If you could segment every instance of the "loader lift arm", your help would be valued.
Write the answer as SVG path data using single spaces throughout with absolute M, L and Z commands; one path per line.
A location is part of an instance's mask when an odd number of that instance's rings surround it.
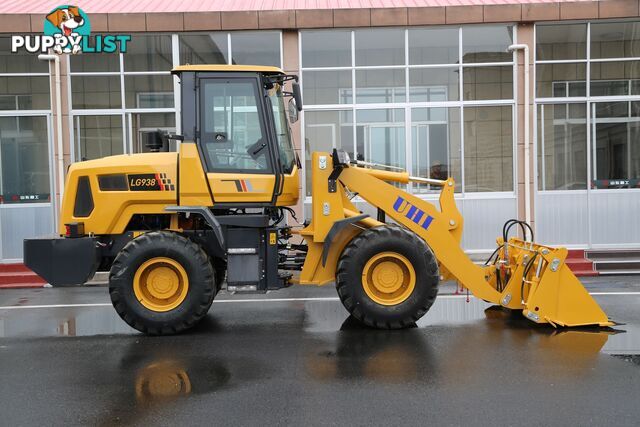
M 565 264 L 566 248 L 553 248 L 511 237 L 505 244 L 502 238 L 496 239 L 499 246 L 495 263 L 484 267 L 474 264 L 464 252 L 461 246 L 463 219 L 455 204 L 453 178 L 442 181 L 411 177 L 407 173 L 355 166 L 344 160 L 348 155 L 334 151 L 333 156 L 326 153 L 314 153 L 312 161 L 313 210 L 312 223 L 300 233 L 309 241 L 309 252 L 301 277 L 301 284 L 323 284 L 334 274 L 333 266 L 343 245 L 339 243 L 330 255 L 326 266 L 320 263 L 322 245 L 332 225 L 337 221 L 360 214 L 350 200 L 347 193 L 356 194 L 374 207 L 385 212 L 387 216 L 413 232 L 426 242 L 437 258 L 442 276 L 452 278 L 480 299 L 512 309 L 523 310 L 523 315 L 536 323 L 549 323 L 555 326 L 610 326 L 614 325 Z M 430 203 L 384 181 L 406 184 L 411 181 L 419 181 L 442 187 L 439 199 L 440 210 Z M 500 270 L 508 272 L 508 282 L 503 285 L 495 279 Z M 366 228 L 383 224 L 368 217 L 360 226 Z M 343 232 L 345 240 L 350 240 L 358 231 L 353 226 Z M 334 179 L 339 185 L 332 185 Z

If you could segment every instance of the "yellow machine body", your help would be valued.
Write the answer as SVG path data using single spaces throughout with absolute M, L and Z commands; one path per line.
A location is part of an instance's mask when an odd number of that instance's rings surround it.
M 128 188 L 119 190 L 107 190 L 100 184 L 100 180 L 110 177 L 118 176 L 126 181 L 130 175 L 134 180 L 136 175 L 148 175 L 159 181 L 159 175 L 164 173 L 171 182 L 177 182 L 177 153 L 148 153 L 142 154 L 114 156 L 72 164 L 69 169 L 66 181 L 59 225 L 60 234 L 65 235 L 65 223 L 83 222 L 85 229 L 95 234 L 122 234 L 134 214 L 164 214 L 166 206 L 175 205 L 177 198 L 177 192 L 168 188 L 163 191 L 132 191 Z M 78 182 L 81 177 L 87 177 L 91 188 L 94 207 L 87 216 L 76 216 L 73 211 L 79 187 Z
M 123 234 L 134 215 L 155 214 L 166 214 L 166 206 L 199 206 L 214 207 L 216 203 L 269 202 L 273 196 L 275 177 L 271 175 L 234 174 L 232 179 L 249 182 L 253 191 L 239 192 L 228 174 L 205 173 L 195 144 L 188 142 L 181 144 L 179 153 L 150 153 L 114 156 L 72 164 L 68 172 L 59 225 L 59 234 L 65 235 L 65 224 L 82 222 L 86 230 L 98 235 Z M 297 203 L 299 196 L 299 170 L 295 166 L 292 172 L 284 176 L 283 188 L 276 200 L 276 206 L 291 206 Z M 74 216 L 74 207 L 78 189 L 78 181 L 80 177 L 87 177 L 91 186 L 93 202 L 96 207 L 86 216 Z M 163 190 L 151 191 L 132 191 L 131 180 L 140 175 L 149 176 L 158 181 L 165 180 L 168 185 Z M 121 176 L 129 185 L 121 190 L 105 189 L 100 185 L 100 179 L 111 176 Z M 215 204 L 211 195 L 215 193 Z M 153 181 L 150 186 L 156 186 Z

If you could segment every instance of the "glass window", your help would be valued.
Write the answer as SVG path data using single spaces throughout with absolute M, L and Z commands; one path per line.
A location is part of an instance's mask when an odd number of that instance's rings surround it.
M 351 70 L 325 70 L 321 71 L 303 71 L 303 99 L 305 105 L 340 104 L 349 103 L 353 103 L 352 90 L 352 74 Z
M 268 94 L 274 118 L 275 130 L 278 143 L 278 153 L 280 157 L 280 162 L 284 173 L 288 174 L 292 172 L 295 162 L 295 154 L 292 143 L 286 109 L 283 95 L 279 87 L 278 86 L 269 90 Z
M 356 102 L 360 104 L 367 103 L 382 103 L 405 102 L 405 69 L 374 69 L 372 70 L 356 70 Z
M 217 33 L 179 35 L 180 64 L 228 64 L 228 35 L 224 32 L 215 32 Z
M 349 153 L 350 157 L 354 159 L 353 128 L 353 114 L 351 110 L 341 111 L 304 111 L 305 135 L 305 139 L 304 144 L 306 164 L 306 183 L 307 195 L 311 196 L 311 154 L 315 151 L 331 152 L 333 148 L 342 149 Z
M 172 75 L 125 75 L 125 100 L 127 108 L 172 108 L 174 104 L 173 79 Z
M 409 54 L 409 64 L 455 64 L 459 63 L 459 29 L 455 27 L 453 28 L 432 28 L 408 29 Z
M 72 95 L 72 109 L 106 109 L 121 108 L 121 93 L 120 76 L 85 76 L 75 75 L 71 77 Z
M 464 100 L 480 100 L 503 99 L 513 99 L 513 66 L 505 67 L 465 67 L 463 70 L 463 82 Z
M 463 48 L 463 56 L 462 58 L 464 63 L 510 62 L 513 60 L 513 54 L 507 51 L 507 47 L 513 43 L 513 27 L 509 26 L 462 26 Z
M 355 66 L 398 65 L 405 65 L 405 43 L 404 30 L 400 29 L 360 29 L 355 31 Z
M 563 63 L 559 64 L 538 64 L 536 70 L 536 96 L 542 97 L 586 96 L 586 65 L 583 63 Z
M 124 71 L 171 71 L 173 62 L 172 59 L 172 44 L 171 35 L 165 34 L 148 35 L 140 34 L 135 34 L 127 46 L 127 53 L 123 54 L 124 60 Z
M 594 124 L 594 134 L 592 140 L 592 188 L 599 189 L 637 187 L 640 177 L 640 117 L 631 117 L 630 110 L 631 102 L 609 102 L 594 104 L 592 117 Z M 634 112 L 637 112 L 637 105 L 634 105 Z
M 116 52 L 114 53 L 95 53 L 75 55 L 69 55 L 70 65 L 71 72 L 120 72 L 120 54 Z
M 466 192 L 513 191 L 513 147 L 512 110 L 511 106 L 464 107 L 464 166 L 465 180 L 464 187 Z
M 74 133 L 77 150 L 77 161 L 90 160 L 123 153 L 123 138 L 122 115 L 96 115 L 94 116 L 74 116 Z
M 409 70 L 409 97 L 411 102 L 430 102 L 453 101 L 459 100 L 459 70 L 456 66 L 455 68 L 418 68 Z
M 280 46 L 280 32 L 276 31 L 261 31 L 257 32 L 231 32 L 232 64 L 242 64 L 261 65 L 281 67 Z
M 163 131 L 175 133 L 175 113 L 132 113 L 130 116 L 132 133 L 131 137 L 133 150 L 134 153 L 150 152 L 146 145 L 145 133 L 155 131 Z M 174 140 L 169 140 L 169 151 L 176 151 L 176 144 Z
M 413 108 L 411 112 L 412 152 L 412 174 L 419 177 L 438 179 L 446 179 L 453 176 L 456 182 L 456 191 L 460 191 L 461 187 L 460 134 L 460 110 L 458 106 L 451 108 Z M 436 191 L 440 193 L 440 188 L 426 185 L 414 184 L 415 191 L 420 192 Z
M 351 56 L 351 31 L 346 30 L 328 31 L 306 31 L 301 33 L 302 67 L 349 67 L 352 65 Z
M 0 110 L 15 110 L 50 109 L 50 89 L 48 76 L 36 77 L 23 76 L 17 77 L 4 77 L 0 76 Z
M 40 61 L 37 54 L 30 53 L 23 49 L 19 50 L 18 53 L 11 53 L 11 37 L 7 36 L 0 37 L 0 73 L 49 73 L 49 65 L 47 61 Z
M 268 146 L 259 110 L 259 100 L 258 86 L 255 79 L 208 79 L 203 83 L 201 139 L 204 145 L 210 171 L 266 173 L 271 171 Z
M 404 168 L 406 167 L 405 148 L 405 115 L 403 109 L 377 109 L 373 110 L 357 110 L 356 115 L 356 158 L 364 161 Z
M 513 191 L 513 123 L 514 75 L 513 54 L 505 51 L 514 41 L 513 25 L 482 25 L 461 27 L 387 28 L 305 31 L 301 33 L 302 80 L 306 106 L 305 117 L 306 157 L 309 162 L 313 150 L 330 150 L 338 140 L 350 146 L 355 144 L 355 154 L 351 152 L 351 158 L 410 169 L 421 176 L 442 177 L 453 176 L 457 182 L 456 191 L 462 191 L 463 160 L 461 149 L 465 136 L 471 138 L 468 154 L 472 160 L 465 166 L 470 174 L 469 191 Z M 455 103 L 464 101 L 478 102 L 486 107 L 469 107 L 470 115 L 461 123 L 463 112 L 459 104 L 454 107 L 428 106 L 428 103 Z M 562 89 L 567 93 L 575 93 L 586 88 L 583 83 L 564 79 Z M 312 111 L 317 106 L 341 109 L 350 104 L 354 111 Z M 408 102 L 412 103 L 411 118 L 405 117 L 406 108 L 391 108 Z M 339 70 L 304 70 L 306 67 L 345 67 Z M 418 192 L 433 191 L 429 186 L 413 185 Z M 501 100 L 509 102 L 506 107 L 488 105 Z M 460 47 L 460 34 L 465 39 Z M 307 173 L 307 189 L 311 178 Z M 497 168 L 497 176 L 490 168 Z M 356 56 L 351 58 L 351 48 Z M 460 67 L 461 54 L 464 65 Z M 355 142 L 351 133 L 355 130 Z
M 586 104 L 559 104 L 539 105 L 537 117 L 538 123 L 537 133 L 538 143 L 537 149 L 538 161 L 538 189 L 543 190 L 563 190 L 586 189 L 587 181 L 587 160 L 586 145 L 587 135 Z
M 614 23 L 591 23 L 591 58 L 597 59 L 606 58 L 640 57 L 640 22 L 618 22 Z
M 46 117 L 0 117 L 0 204 L 46 202 L 50 201 L 49 161 L 47 122 Z
M 540 25 L 536 27 L 536 58 L 538 61 L 543 60 L 561 60 L 582 59 L 586 59 L 586 48 L 587 28 L 587 24 L 563 24 L 553 25 Z
M 638 94 L 640 87 L 640 61 L 624 61 L 622 62 L 599 62 L 591 63 L 591 96 L 614 96 L 634 94 Z

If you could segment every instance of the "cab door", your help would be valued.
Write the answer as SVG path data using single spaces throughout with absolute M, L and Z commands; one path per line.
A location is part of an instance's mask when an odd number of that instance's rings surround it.
M 256 205 L 273 202 L 276 179 L 270 131 L 265 120 L 265 108 L 262 88 L 258 75 L 248 75 L 200 79 L 200 144 L 207 170 L 207 177 L 214 201 L 214 206 L 220 204 Z

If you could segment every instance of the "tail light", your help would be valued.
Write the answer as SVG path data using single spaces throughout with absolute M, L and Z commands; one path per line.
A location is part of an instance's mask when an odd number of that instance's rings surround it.
M 84 223 L 80 222 L 74 222 L 76 223 L 71 223 L 65 224 L 65 237 L 73 238 L 82 237 L 84 236 Z

